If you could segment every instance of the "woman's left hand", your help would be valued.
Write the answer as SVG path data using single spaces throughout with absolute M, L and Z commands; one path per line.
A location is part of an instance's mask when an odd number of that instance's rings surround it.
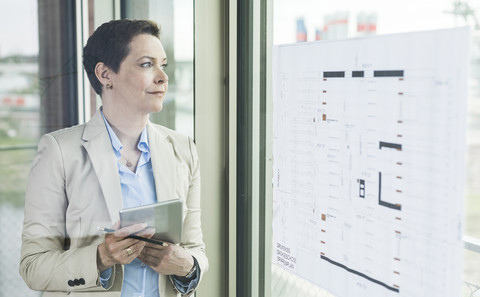
M 177 245 L 170 243 L 166 246 L 148 243 L 143 249 L 141 253 L 138 257 L 142 262 L 149 266 L 158 273 L 166 275 L 170 275 L 185 276 L 192 269 L 194 262 L 192 255 L 188 253 L 185 249 Z

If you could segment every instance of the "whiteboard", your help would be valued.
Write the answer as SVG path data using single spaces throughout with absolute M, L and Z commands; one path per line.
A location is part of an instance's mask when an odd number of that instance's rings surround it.
M 273 262 L 340 297 L 355 296 L 425 296 L 448 297 L 460 295 L 462 270 L 463 197 L 465 171 L 467 100 L 467 76 L 469 33 L 468 27 L 451 29 L 331 41 L 301 43 L 275 46 L 273 50 L 274 143 L 273 148 Z

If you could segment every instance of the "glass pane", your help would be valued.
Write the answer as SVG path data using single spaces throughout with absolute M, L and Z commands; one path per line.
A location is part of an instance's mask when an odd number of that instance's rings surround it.
M 147 19 L 155 21 L 161 28 L 160 37 L 168 58 L 168 66 L 166 70 L 169 80 L 169 87 L 162 111 L 151 115 L 152 122 L 158 123 L 189 136 L 194 137 L 194 118 L 193 114 L 194 102 L 193 59 L 193 31 L 193 0 L 121 0 L 121 18 L 138 19 Z M 115 18 L 114 1 L 96 0 L 90 0 L 89 15 L 90 22 L 89 27 L 90 34 L 103 23 Z M 91 99 L 91 112 L 92 116 L 101 105 L 101 98 L 91 89 L 90 95 Z
M 473 1 L 429 0 L 412 0 L 400 1 L 368 0 L 360 1 L 350 0 L 332 1 L 300 0 L 295 2 L 284 0 L 274 0 L 273 31 L 273 44 L 293 43 L 298 42 L 349 38 L 377 34 L 386 34 L 446 28 L 461 26 L 471 26 L 472 38 L 469 89 L 469 107 L 467 141 L 468 147 L 465 198 L 465 233 L 476 238 L 480 238 L 480 162 L 480 86 L 479 82 L 480 76 L 480 28 L 477 21 L 476 15 L 480 7 L 480 3 Z M 291 274 L 280 271 L 275 265 L 272 269 L 272 296 L 329 296 L 327 293 Z M 464 286 L 462 296 L 467 296 L 480 287 L 480 283 L 474 263 L 478 263 L 478 254 L 467 250 L 464 255 Z
M 274 44 L 290 43 L 300 41 L 326 40 L 364 36 L 371 34 L 386 34 L 453 27 L 459 25 L 461 26 L 475 22 L 474 15 L 469 15 L 468 7 L 460 5 L 454 5 L 454 2 L 462 3 L 467 1 L 435 0 L 410 0 L 399 2 L 375 0 L 356 1 L 350 0 L 332 1 L 300 0 L 294 3 L 286 0 L 274 0 Z
M 194 137 L 194 120 L 193 113 L 194 101 L 193 42 L 194 38 L 193 7 L 193 0 L 124 0 L 122 7 L 122 18 L 143 19 L 149 19 L 154 21 L 161 26 L 161 40 L 166 52 L 168 61 L 168 66 L 166 71 L 169 78 L 169 87 L 162 111 L 151 115 L 151 120 L 156 123 L 161 124 L 182 133 Z
M 97 28 L 102 24 L 111 20 L 115 19 L 114 1 L 96 0 L 89 0 L 89 6 L 88 13 L 89 17 L 88 32 L 89 30 L 88 36 L 90 36 L 94 31 Z M 100 98 L 91 86 L 85 73 L 85 79 L 88 84 L 90 92 L 89 91 L 90 103 L 90 110 L 85 112 L 87 113 L 89 112 L 91 117 L 98 110 L 102 103 Z M 86 44 L 87 40 L 84 40 L 84 45 Z
M 0 35 L 2 39 L 0 46 L 0 227 L 0 289 L 0 296 L 40 296 L 38 292 L 31 291 L 24 282 L 18 272 L 19 267 L 25 186 L 31 162 L 34 156 L 40 131 L 40 119 L 39 108 L 40 104 L 38 70 L 38 16 L 36 0 L 14 1 L 1 0 L 0 19 Z M 18 21 L 19 14 L 23 15 L 22 20 Z
M 480 292 L 480 286 L 479 282 L 480 276 L 480 270 L 477 268 L 480 267 L 480 253 L 472 252 L 474 251 L 465 250 L 464 263 L 464 284 L 462 288 L 462 296 L 479 296 Z
M 18 272 L 26 179 L 34 156 L 39 137 L 43 133 L 76 123 L 76 112 L 70 103 L 76 100 L 76 86 L 74 82 L 76 78 L 75 57 L 73 42 L 75 35 L 67 32 L 76 26 L 72 23 L 75 5 L 69 2 L 60 2 L 56 6 L 34 0 L 16 1 L 0 0 L 1 6 L 0 15 L 2 25 L 0 31 L 2 42 L 0 46 L 0 217 L 1 221 L 0 236 L 1 249 L 0 254 L 0 296 L 37 296 L 41 294 L 28 289 Z M 144 12 L 146 18 L 154 19 L 163 26 L 163 44 L 172 53 L 169 58 L 170 87 L 167 108 L 153 119 L 193 137 L 193 1 L 142 1 L 149 5 Z M 90 29 L 91 33 L 99 24 L 114 18 L 114 1 L 90 0 L 89 4 L 91 20 Z M 91 96 L 93 100 L 92 108 L 94 112 L 98 105 L 96 96 Z M 165 6 L 171 8 L 163 12 L 168 18 L 157 12 Z M 23 16 L 21 22 L 17 21 L 20 12 Z M 53 38 L 58 43 L 52 43 L 49 37 Z M 59 28 L 53 32 L 51 28 Z M 174 57 L 172 50 L 176 48 Z M 14 31 L 11 24 L 15 24 Z

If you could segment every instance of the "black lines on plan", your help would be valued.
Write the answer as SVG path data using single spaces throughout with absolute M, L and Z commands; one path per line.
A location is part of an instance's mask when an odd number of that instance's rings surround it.
M 400 144 L 384 142 L 380 141 L 379 144 L 379 149 L 382 149 L 384 147 L 389 148 L 396 149 L 401 151 L 402 149 L 402 145 Z
M 324 72 L 323 73 L 323 77 L 326 78 L 341 78 L 345 77 L 345 71 L 326 71 Z
M 373 77 L 378 78 L 399 78 L 403 81 L 404 75 L 404 70 L 373 70 Z M 349 78 L 350 72 L 344 71 L 323 71 L 323 77 L 325 81 L 328 78 Z M 351 78 L 357 78 L 372 77 L 372 72 L 370 71 L 355 70 L 351 72 Z
M 382 172 L 379 172 L 379 177 L 378 181 L 379 189 L 378 195 L 379 205 L 393 209 L 397 210 L 401 210 L 401 205 L 388 202 L 382 200 Z M 400 151 L 402 150 L 402 145 L 400 144 L 380 141 L 379 144 L 379 149 L 385 148 L 394 149 Z M 401 163 L 397 163 L 397 165 L 401 165 Z
M 352 77 L 364 77 L 365 74 L 364 71 L 352 71 Z
M 379 172 L 379 178 L 378 182 L 379 186 L 379 190 L 378 197 L 379 205 L 389 208 L 397 210 L 401 210 L 401 206 L 400 204 L 396 204 L 384 201 L 383 202 L 381 194 L 382 192 L 382 174 L 383 173 Z
M 404 77 L 404 70 L 377 70 L 375 71 L 374 72 L 374 77 Z
M 349 272 L 355 274 L 368 280 L 372 282 L 382 286 L 391 291 L 399 293 L 399 288 L 393 287 L 386 284 L 365 274 L 358 271 L 350 268 L 338 262 L 334 261 L 327 257 L 323 255 L 321 255 L 321 259 L 322 259 L 332 264 L 344 269 Z

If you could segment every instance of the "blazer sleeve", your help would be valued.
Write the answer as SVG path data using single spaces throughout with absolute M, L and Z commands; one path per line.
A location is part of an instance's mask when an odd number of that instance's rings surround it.
M 96 266 L 97 244 L 69 250 L 69 240 L 66 231 L 66 213 L 68 202 L 63 154 L 68 152 L 62 152 L 61 148 L 56 139 L 48 133 L 40 139 L 37 155 L 34 159 L 28 180 L 25 201 L 25 213 L 23 229 L 20 268 L 20 273 L 28 286 L 33 290 L 50 291 L 103 290 L 99 282 L 99 273 Z
M 208 269 L 208 261 L 205 252 L 205 245 L 203 241 L 203 235 L 201 225 L 201 211 L 200 198 L 201 194 L 200 181 L 200 164 L 195 145 L 190 137 L 188 142 L 191 160 L 191 165 L 190 177 L 191 179 L 186 200 L 187 208 L 187 214 L 184 223 L 184 231 L 181 245 L 189 251 L 197 260 L 201 271 L 200 279 L 201 281 L 202 276 Z

